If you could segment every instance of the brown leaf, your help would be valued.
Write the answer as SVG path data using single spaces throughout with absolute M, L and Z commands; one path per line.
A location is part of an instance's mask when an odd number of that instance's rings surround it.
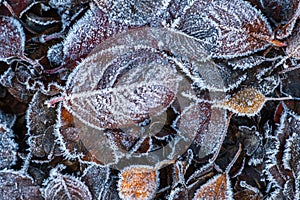
M 193 200 L 198 200 L 205 199 L 209 200 L 218 199 L 232 199 L 232 193 L 231 189 L 230 182 L 228 175 L 224 173 L 225 174 L 219 174 L 214 177 L 206 183 L 199 188 L 195 193 Z
M 152 199 L 155 193 L 158 186 L 158 171 L 154 170 L 152 167 L 140 165 L 141 166 L 131 166 L 127 168 L 124 169 L 120 174 L 120 180 L 118 184 L 118 188 L 120 197 L 125 200 L 147 200 Z
M 266 100 L 264 95 L 257 90 L 251 87 L 240 91 L 233 95 L 231 97 L 224 101 L 220 103 L 220 105 L 229 110 L 239 115 L 243 115 L 252 116 L 256 114 L 260 111 L 264 104 Z

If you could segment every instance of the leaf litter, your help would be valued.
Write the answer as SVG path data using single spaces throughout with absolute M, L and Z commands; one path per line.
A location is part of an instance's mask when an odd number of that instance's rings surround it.
M 89 199 L 125 199 L 118 189 L 122 172 L 122 167 L 152 166 L 162 161 L 166 163 L 157 168 L 159 175 L 154 181 L 155 190 L 146 197 L 157 199 L 193 198 L 195 191 L 204 192 L 202 196 L 210 195 L 206 186 L 220 192 L 221 197 L 246 198 L 298 198 L 299 172 L 297 162 L 297 124 L 299 109 L 298 94 L 296 88 L 299 63 L 297 52 L 297 38 L 299 7 L 299 1 L 238 0 L 232 1 L 180 1 L 174 0 L 147 2 L 124 1 L 62 2 L 38 2 L 22 1 L 22 6 L 16 7 L 14 1 L 1 1 L 0 9 L 2 13 L 0 27 L 4 29 L 0 38 L 6 44 L 1 55 L 1 69 L 0 105 L 4 113 L 17 113 L 15 117 L 8 118 L 3 124 L 3 142 L 2 177 L 6 177 L 1 183 L 2 193 L 6 199 L 14 198 L 40 199 L 42 190 L 44 197 L 60 195 L 68 198 L 72 194 Z M 218 169 L 216 164 L 232 158 L 233 150 L 242 141 L 242 151 L 230 174 Z M 90 116 L 109 116 L 113 125 L 102 120 L 98 128 L 89 127 Z M 87 105 L 80 102 L 92 88 L 97 88 L 94 92 L 98 99 Z M 173 165 L 186 162 L 190 163 L 181 172 L 180 178 L 175 178 Z M 87 75 L 89 68 L 83 65 L 98 69 L 96 60 L 106 60 L 100 75 L 96 70 Z M 116 106 L 108 101 L 103 105 L 104 100 L 129 104 L 133 106 Z M 117 162 L 128 162 L 125 166 L 104 165 Z M 122 110 L 117 117 L 104 112 Z M 43 104 L 47 98 L 50 105 L 60 104 L 54 109 Z M 19 190 L 15 191 L 8 179 L 18 184 Z M 54 174 L 49 171 L 63 165 L 63 169 Z M 228 187 L 228 182 L 232 185 L 227 193 L 218 186 Z M 51 184 L 60 191 L 52 193 Z M 186 154 L 193 154 L 193 159 L 187 159 Z M 67 186 L 67 190 L 60 187 L 63 182 Z M 68 101 L 74 97 L 77 107 L 74 112 L 75 101 Z M 103 180 L 95 178 L 99 172 Z M 43 180 L 51 186 L 41 185 Z M 49 17 L 49 9 L 55 13 Z M 24 108 L 17 106 L 21 101 Z M 279 103 L 272 100 L 286 100 Z M 280 128 L 276 124 L 280 118 Z M 196 8 L 202 8 L 201 14 Z M 127 181 L 129 188 L 133 184 Z M 76 115 L 83 115 L 80 120 Z M 104 59 L 103 55 L 111 56 Z M 102 163 L 97 159 L 102 157 Z

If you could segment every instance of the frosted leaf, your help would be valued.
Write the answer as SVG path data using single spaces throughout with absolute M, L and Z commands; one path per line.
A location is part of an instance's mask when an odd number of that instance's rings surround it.
M 202 158 L 210 154 L 213 154 L 220 146 L 222 142 L 222 138 L 226 131 L 224 130 L 226 122 L 225 116 L 223 113 L 222 109 L 211 108 L 211 105 L 204 103 L 199 103 L 192 105 L 182 112 L 181 116 L 178 120 L 176 125 L 181 132 L 182 135 L 189 135 L 189 132 L 197 132 L 193 142 L 197 150 L 196 156 Z
M 30 147 L 30 151 L 32 155 L 40 159 L 46 160 L 50 160 L 52 158 L 54 149 L 56 147 L 55 142 L 55 138 L 54 133 L 57 116 L 57 111 L 53 108 L 49 108 L 44 104 L 45 100 L 49 98 L 48 96 L 40 92 L 36 92 L 31 101 L 27 110 L 26 115 L 26 120 L 27 134 L 29 137 L 27 142 Z
M 230 178 L 228 174 L 231 169 L 233 165 L 239 157 L 242 150 L 240 145 L 238 151 L 224 172 L 220 174 L 215 175 L 213 178 L 208 181 L 197 190 L 194 195 L 193 200 L 204 199 L 232 199 L 233 197 L 232 186 L 231 188 Z M 222 170 L 217 170 L 220 171 Z
M 9 59 L 15 57 L 19 57 L 17 56 L 23 55 L 25 42 L 25 37 L 24 32 L 22 26 L 19 21 L 11 17 L 4 16 L 0 16 L 0 34 L 1 32 L 0 39 L 0 44 L 1 42 L 0 51 L 0 61 L 3 61 L 8 62 Z
M 193 200 L 208 199 L 232 199 L 233 197 L 231 189 L 230 180 L 229 176 L 226 174 L 218 174 L 206 183 L 199 188 L 195 193 Z
M 68 33 L 63 43 L 63 47 L 64 59 L 65 64 L 71 63 L 79 60 L 85 57 L 98 45 L 105 39 L 123 30 L 121 26 L 113 22 L 109 21 L 106 11 L 96 6 L 92 5 L 90 10 L 87 11 L 84 16 L 75 23 Z
M 283 134 L 288 136 L 290 137 L 286 140 L 285 147 L 283 155 L 283 164 L 285 168 L 294 171 L 295 174 L 299 174 L 300 172 L 299 160 L 300 142 L 300 121 L 298 116 L 290 115 L 291 114 L 286 114 L 282 116 L 281 122 L 282 124 L 280 128 L 281 128 L 281 134 Z
M 61 173 L 57 172 L 50 175 L 52 176 L 45 182 L 45 186 L 46 186 L 43 190 L 43 196 L 46 200 L 55 199 L 66 199 L 71 200 L 76 199 L 92 200 L 92 197 L 90 192 L 87 186 L 82 182 L 78 179 L 74 177 L 73 176 L 60 174 Z
M 66 97 L 66 103 L 64 106 L 80 119 L 89 125 L 102 130 L 106 128 L 121 128 L 127 125 L 140 123 L 154 113 L 164 110 L 173 100 L 177 92 L 179 77 L 173 67 L 161 58 L 149 51 L 143 52 L 131 53 L 126 60 L 130 60 L 129 66 L 124 68 L 118 64 L 112 66 L 108 65 L 106 70 L 102 68 L 105 78 L 113 81 L 106 85 L 105 81 L 97 81 L 97 76 L 93 70 L 99 70 L 101 75 L 101 68 L 85 65 L 89 71 L 83 73 L 82 68 L 79 67 L 80 72 L 76 71 L 76 77 L 73 83 L 75 85 L 67 88 L 70 95 Z M 129 74 L 118 74 L 129 67 L 135 67 L 131 69 Z M 92 80 L 90 83 L 80 83 L 82 78 Z M 139 63 L 147 63 L 147 66 L 141 66 L 137 67 Z M 120 75 L 120 80 L 115 82 L 116 77 Z M 163 73 L 165 69 L 169 73 Z M 94 76 L 89 79 L 92 73 Z M 77 77 L 81 80 L 76 80 Z M 90 89 L 86 88 L 87 85 Z
M 288 11 L 287 14 L 289 14 L 289 15 L 293 13 L 293 16 L 287 16 L 289 20 L 289 21 L 282 26 L 276 33 L 276 38 L 281 39 L 282 39 L 286 38 L 292 34 L 296 23 L 298 18 L 299 18 L 300 14 L 300 4 L 298 0 L 291 0 L 293 1 L 289 1 L 290 5 L 288 5 L 284 8 L 286 12 L 287 11 Z M 289 10 L 293 10 L 295 11 L 294 13 Z M 287 0 L 286 2 L 288 2 Z
M 278 156 L 280 149 L 280 142 L 278 138 L 278 137 L 273 136 L 269 135 L 271 133 L 267 133 L 265 137 L 264 152 L 264 161 L 265 165 L 264 168 L 265 168 L 263 172 L 264 172 L 267 177 L 267 180 L 271 183 L 272 183 L 274 188 L 279 187 L 283 187 L 285 181 L 283 177 L 283 175 L 281 171 L 278 167 L 280 160 L 278 160 Z
M 288 40 L 287 51 L 288 57 L 299 59 L 300 59 L 300 41 L 300 25 L 298 24 L 294 29 L 292 34 L 289 38 Z
M 281 78 L 281 91 L 283 94 L 297 98 L 300 98 L 300 69 L 298 69 L 288 72 L 286 72 L 284 77 Z
M 57 114 L 55 108 L 48 108 L 44 103 L 49 97 L 45 95 L 40 92 L 36 92 L 32 99 L 30 104 L 27 110 L 26 117 L 27 127 L 29 136 L 30 135 L 43 135 L 48 128 L 56 123 Z
M 18 172 L 9 170 L 2 170 L 4 171 L 0 171 L 0 189 L 1 199 L 4 200 L 20 199 L 33 200 L 43 200 L 42 196 L 40 192 L 40 188 L 29 176 L 23 175 Z
M 149 109 L 155 109 L 160 104 L 164 107 L 169 104 L 176 93 L 177 83 L 168 80 L 179 80 L 173 67 L 161 58 L 157 61 L 157 56 L 155 52 L 147 51 L 150 55 L 143 53 L 141 58 L 138 57 L 133 59 L 135 54 L 130 48 L 134 48 L 133 44 L 126 44 L 125 42 L 132 40 L 145 45 L 153 43 L 161 38 L 172 39 L 165 36 L 166 32 L 151 32 L 151 29 L 144 29 L 142 34 L 148 36 L 143 40 L 140 38 L 135 40 L 133 33 L 139 33 L 138 31 L 134 32 L 129 32 L 133 35 L 126 35 L 117 38 L 121 41 L 113 41 L 113 44 L 118 45 L 119 42 L 123 45 L 131 45 L 126 47 L 122 46 L 118 48 L 113 48 L 96 53 L 83 62 L 71 75 L 68 82 L 67 89 L 71 95 L 67 97 L 65 102 L 70 101 L 64 106 L 70 110 L 72 114 L 81 115 L 80 119 L 84 120 L 90 118 L 89 123 L 95 127 L 104 128 L 111 128 L 116 127 L 116 121 L 111 117 L 119 115 L 118 121 L 121 125 L 126 123 L 130 120 L 125 117 L 133 117 L 133 113 L 137 116 L 135 121 L 143 121 L 137 117 L 147 117 Z M 121 56 L 131 58 L 133 63 L 138 61 L 149 62 L 148 66 L 141 66 L 141 68 L 133 69 L 137 72 L 141 72 L 145 69 L 149 68 L 153 65 L 151 70 L 147 74 L 141 73 L 144 77 L 131 77 L 127 75 L 123 78 L 131 83 L 131 89 L 127 81 L 125 89 L 121 86 L 110 88 L 114 83 L 116 75 L 122 71 L 122 67 L 118 63 L 117 59 L 111 61 L 112 56 Z M 151 98 L 155 94 L 160 98 L 150 100 L 152 105 L 147 108 L 142 99 L 135 95 L 130 95 L 131 99 L 125 96 L 131 93 L 138 89 L 136 94 L 143 90 L 148 93 L 147 96 Z M 114 81 L 108 86 L 104 86 L 104 90 L 96 90 L 97 84 L 101 88 L 101 84 L 106 84 L 104 80 L 97 83 L 101 79 L 104 73 L 109 75 L 107 79 Z M 109 108 L 110 105 L 118 106 L 118 104 L 112 102 L 120 102 L 123 108 Z M 87 109 L 93 112 L 87 112 L 82 109 L 92 104 L 96 107 Z M 104 121 L 100 119 L 105 113 L 112 115 Z M 129 110 L 135 110 L 145 110 L 144 113 L 135 113 Z M 87 77 L 90 81 L 82 84 L 83 76 Z M 104 66 L 112 62 L 116 63 L 116 67 Z M 135 105 L 131 104 L 134 100 L 142 103 Z M 94 65 L 101 60 L 102 67 Z M 108 44 L 105 43 L 99 47 L 104 49 Z M 168 68 L 168 73 L 164 73 L 164 67 Z M 100 107 L 99 102 L 107 102 Z M 165 80 L 161 83 L 154 83 L 159 80 Z M 146 85 L 141 82 L 145 77 Z M 176 43 L 167 44 L 177 46 Z M 122 90 L 122 95 L 115 95 L 121 92 Z M 89 101 L 88 105 L 83 101 Z M 91 116 L 99 116 L 98 119 Z M 160 64 L 156 62 L 161 62 L 165 64 Z M 120 87 L 120 92 L 118 92 L 118 87 Z M 123 40 L 127 37 L 130 37 L 126 40 Z M 112 72 L 117 74 L 113 76 Z M 106 60 L 101 59 L 106 57 Z M 100 110 L 103 110 L 101 115 Z M 112 40 L 109 44 L 111 46 Z M 113 97 L 117 99 L 110 99 Z M 125 54 L 126 50 L 128 55 Z
M 85 170 L 83 176 L 82 174 L 82 179 L 84 183 L 88 186 L 94 199 L 102 200 L 109 199 L 120 199 L 117 189 L 115 186 L 117 185 L 117 182 L 112 173 L 110 169 L 107 167 L 96 165 L 91 165 Z
M 239 115 L 243 115 L 252 116 L 256 114 L 260 111 L 264 104 L 266 99 L 264 95 L 257 90 L 251 87 L 240 91 L 236 93 L 230 97 L 226 100 L 220 103 L 220 106 L 222 106 L 227 109 Z
M 30 4 L 34 1 L 30 0 L 6 0 L 2 2 L 4 3 L 3 4 L 7 3 L 13 12 L 16 16 L 21 18 L 22 12 L 22 11 L 26 10 L 27 7 L 31 5 Z M 10 14 L 12 14 L 11 12 Z
M 187 9 L 184 15 L 179 19 L 179 23 L 172 26 L 174 26 L 191 36 L 196 38 L 208 51 L 212 53 L 213 57 L 222 58 L 232 58 L 240 56 L 248 55 L 257 51 L 264 49 L 272 44 L 272 36 L 273 32 L 269 24 L 259 11 L 252 7 L 250 3 L 241 0 L 225 1 L 224 0 L 210 1 L 198 0 L 191 7 Z
M 255 126 L 250 127 L 252 128 L 245 126 L 241 126 L 240 125 L 239 130 L 241 133 L 243 140 L 244 148 L 246 152 L 247 155 L 250 156 L 255 152 L 261 143 L 262 138 L 257 130 Z
M 159 180 L 158 176 L 159 174 L 153 167 L 141 165 L 140 166 L 136 165 L 135 167 L 134 165 L 129 167 L 122 170 L 119 176 L 120 176 L 120 180 L 118 184 L 119 196 L 124 200 L 148 200 L 153 198 L 157 189 L 159 184 Z
M 232 69 L 240 69 L 245 70 L 256 66 L 259 65 L 265 61 L 265 58 L 261 56 L 248 56 L 243 58 L 237 59 L 236 59 L 228 61 L 228 64 L 234 68 Z
M 1 169 L 5 168 L 9 168 L 13 165 L 14 165 L 17 159 L 16 154 L 17 156 L 17 152 L 18 146 L 16 142 L 15 142 L 13 138 L 14 136 L 13 132 L 10 128 L 10 127 L 3 123 L 1 123 L 0 126 L 0 167 Z M 2 114 L 1 117 L 3 116 Z
M 25 103 L 28 103 L 31 99 L 34 93 L 33 91 L 28 89 L 30 80 L 31 81 L 35 81 L 33 80 L 37 79 L 34 69 L 29 66 L 23 65 L 22 63 L 18 63 L 16 67 L 14 68 L 8 68 L 0 78 L 0 84 L 1 84 L 5 87 L 6 87 L 10 94 L 15 97 L 18 101 Z
M 159 11 L 160 8 L 161 10 L 163 0 L 154 0 L 150 1 L 144 0 L 129 0 L 125 1 L 121 0 L 116 0 L 118 1 L 114 1 L 114 3 L 112 7 L 109 15 L 111 20 L 128 25 L 133 26 L 140 26 L 148 24 L 152 22 Z
M 284 24 L 292 18 L 297 7 L 299 3 L 299 1 L 297 0 L 262 0 L 261 2 L 260 0 L 261 8 L 268 17 L 272 18 L 278 22 L 282 24 Z

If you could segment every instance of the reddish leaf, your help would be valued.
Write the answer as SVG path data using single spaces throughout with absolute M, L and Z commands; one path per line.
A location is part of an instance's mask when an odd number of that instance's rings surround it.
M 214 57 L 223 58 L 231 58 L 239 56 L 247 55 L 266 48 L 267 47 L 272 44 L 272 37 L 273 33 L 269 24 L 259 11 L 252 7 L 248 2 L 240 0 L 226 1 L 224 0 L 210 1 L 198 0 L 188 8 L 183 16 L 179 19 L 179 23 L 175 25 L 181 30 L 197 39 Z
M 23 29 L 19 21 L 18 21 L 12 17 L 0 16 L 0 45 L 1 43 L 0 50 L 0 61 L 4 61 L 8 62 L 9 59 L 13 57 L 17 57 L 22 55 L 24 51 L 25 40 L 25 36 L 23 30 Z

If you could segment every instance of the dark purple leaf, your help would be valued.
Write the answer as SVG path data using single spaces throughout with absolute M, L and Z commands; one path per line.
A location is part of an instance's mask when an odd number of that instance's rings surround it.
M 91 6 L 91 9 L 86 12 L 84 16 L 75 23 L 68 33 L 63 43 L 63 47 L 64 59 L 65 64 L 73 63 L 73 66 L 75 62 L 85 57 L 98 45 L 105 39 L 117 33 L 122 31 L 124 28 L 117 23 L 110 21 L 106 10 L 99 8 L 95 6 Z

